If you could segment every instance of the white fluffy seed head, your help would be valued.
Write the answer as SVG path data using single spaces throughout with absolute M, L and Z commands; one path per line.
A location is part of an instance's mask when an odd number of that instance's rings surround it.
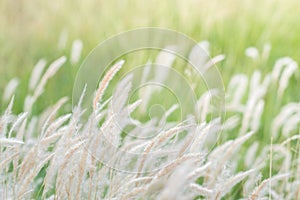
M 298 113 L 297 113 L 290 117 L 284 125 L 283 124 L 282 132 L 285 137 L 289 136 L 293 131 L 298 131 L 300 122 L 300 112 Z
M 253 131 L 257 131 L 259 128 L 261 122 L 261 118 L 264 108 L 265 103 L 264 100 L 259 100 L 259 101 L 255 107 L 252 117 L 251 128 Z
M 272 77 L 273 81 L 277 82 L 278 81 L 280 76 L 282 72 L 284 67 L 288 66 L 290 63 L 294 62 L 291 58 L 287 57 L 283 57 L 283 58 L 278 59 L 275 64 L 272 71 Z
M 296 62 L 292 61 L 293 62 L 290 62 L 284 70 L 283 69 L 282 75 L 279 81 L 279 85 L 278 94 L 279 97 L 283 97 L 282 96 L 289 83 L 290 78 L 295 72 L 298 68 L 298 66 Z
M 255 47 L 250 47 L 245 50 L 245 55 L 252 59 L 256 60 L 256 58 L 257 60 L 259 56 L 259 52 L 257 48 Z
M 300 113 L 300 103 L 289 103 L 282 108 L 280 112 L 275 118 L 272 122 L 271 131 L 272 134 L 274 138 L 277 138 L 278 135 L 282 126 L 296 113 Z
M 207 62 L 204 66 L 203 69 L 204 67 L 204 71 L 208 70 L 209 68 L 224 60 L 225 59 L 225 55 L 221 54 L 219 55 L 218 55 L 214 57 L 208 61 Z
M 250 96 L 254 94 L 254 92 L 258 89 L 256 88 L 261 87 L 260 83 L 261 77 L 261 72 L 257 70 L 252 74 L 252 76 L 250 82 Z
M 232 96 L 231 101 L 230 103 L 234 106 L 238 106 L 242 103 L 241 101 L 245 94 L 246 90 L 246 89 L 248 86 L 248 78 L 246 75 L 242 74 L 237 74 L 232 77 L 227 88 L 229 95 Z
M 44 59 L 40 59 L 36 65 L 35 66 L 31 74 L 30 80 L 29 83 L 29 89 L 32 90 L 36 87 L 38 82 L 40 79 L 45 67 L 46 67 L 46 60 Z
M 19 80 L 16 78 L 12 78 L 14 79 L 10 80 L 6 87 L 4 91 L 3 97 L 3 101 L 5 101 L 6 102 L 10 100 L 12 96 L 15 92 L 19 84 Z
M 96 111 L 98 107 L 99 102 L 101 101 L 105 91 L 108 86 L 109 83 L 113 78 L 116 74 L 122 67 L 125 62 L 124 60 L 121 60 L 112 67 L 105 75 L 99 84 L 99 86 L 95 94 L 95 96 L 93 101 L 93 105 L 94 111 Z
M 0 138 L 0 145 L 3 146 L 17 145 L 24 144 L 24 142 L 13 138 Z
M 154 81 L 158 83 L 164 83 L 166 80 L 169 74 L 170 70 L 171 67 L 172 69 L 172 66 L 176 58 L 176 54 L 174 54 L 174 50 L 175 52 L 177 48 L 178 47 L 174 45 L 173 47 L 172 45 L 166 47 L 161 51 L 160 52 L 156 58 L 155 63 L 156 67 Z M 159 91 L 161 90 L 160 86 L 159 88 L 155 87 L 154 89 L 155 91 Z
M 83 49 L 83 44 L 81 40 L 78 39 L 74 41 L 72 45 L 70 60 L 71 64 L 73 64 L 73 65 L 78 63 L 81 57 L 82 47 Z
M 209 58 L 209 47 L 210 45 L 208 41 L 200 41 L 195 47 L 194 46 L 190 52 L 189 56 L 189 60 L 192 65 L 197 68 L 200 72 L 204 72 L 205 70 L 204 68 L 205 64 Z
M 57 72 L 63 65 L 66 61 L 66 57 L 64 56 L 63 56 L 59 58 L 52 63 L 51 64 L 41 79 L 34 93 L 34 97 L 37 98 L 43 93 L 45 85 L 46 85 L 47 81 L 57 73 Z

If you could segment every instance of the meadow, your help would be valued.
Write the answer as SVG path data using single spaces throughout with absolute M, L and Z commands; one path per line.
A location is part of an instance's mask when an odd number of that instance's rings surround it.
M 254 199 L 300 199 L 300 163 L 299 150 L 300 128 L 299 55 L 300 45 L 299 2 L 295 0 L 281 1 L 266 0 L 262 1 L 237 0 L 217 1 L 113 1 L 53 1 L 45 2 L 0 0 L 0 153 L 0 199 Z M 80 90 L 81 100 L 72 105 L 72 92 L 77 73 L 84 60 L 97 45 L 112 36 L 130 30 L 145 27 L 159 27 L 180 32 L 202 45 L 209 55 L 203 54 L 205 66 L 213 60 L 221 75 L 225 93 L 225 104 L 221 116 L 216 116 L 210 104 L 213 100 L 209 92 L 198 88 L 201 83 L 194 81 L 186 63 L 160 51 L 148 51 L 134 52 L 112 62 L 96 89 L 90 113 L 85 112 L 86 89 Z M 184 76 L 190 77 L 190 83 L 198 90 L 196 103 L 187 98 L 184 104 L 176 104 L 166 92 L 150 89 L 136 94 L 134 78 L 125 72 L 135 65 L 159 62 L 175 68 Z M 166 107 L 163 113 L 158 112 L 149 113 L 149 108 L 159 102 Z M 194 108 L 187 115 L 181 116 L 179 110 L 183 108 Z M 152 77 L 145 67 L 143 73 L 146 78 Z

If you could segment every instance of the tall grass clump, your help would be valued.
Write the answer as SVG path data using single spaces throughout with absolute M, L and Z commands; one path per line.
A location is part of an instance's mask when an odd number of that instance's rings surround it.
M 167 118 L 177 109 L 178 105 L 171 106 L 164 118 L 165 128 L 162 130 L 158 119 L 152 118 L 145 122 L 130 116 L 142 103 L 140 99 L 128 104 L 128 97 L 131 90 L 132 75 L 129 75 L 117 83 L 116 88 L 109 98 L 104 98 L 107 87 L 126 63 L 123 60 L 112 66 L 100 82 L 93 99 L 92 111 L 85 121 L 85 112 L 82 103 L 86 95 L 84 90 L 77 106 L 70 112 L 65 113 L 71 101 L 65 96 L 39 114 L 31 112 L 36 103 L 45 91 L 47 83 L 69 60 L 74 65 L 79 62 L 82 43 L 79 39 L 73 43 L 71 57 L 62 56 L 47 66 L 47 62 L 42 59 L 35 66 L 28 84 L 28 93 L 25 99 L 23 112 L 15 114 L 13 108 L 17 100 L 14 96 L 19 82 L 15 77 L 8 84 L 2 98 L 7 104 L 6 110 L 1 113 L 0 124 L 0 199 L 172 199 L 268 199 L 300 199 L 300 171 L 299 142 L 300 102 L 286 102 L 285 95 L 288 89 L 290 81 L 299 70 L 297 63 L 291 58 L 286 57 L 278 59 L 271 72 L 264 74 L 257 69 L 250 77 L 245 74 L 234 74 L 228 83 L 226 95 L 226 107 L 227 117 L 223 120 L 216 118 L 208 120 L 207 115 L 211 112 L 207 92 L 199 98 L 198 105 L 201 122 L 197 123 L 197 116 L 189 115 L 180 122 L 171 121 Z M 246 49 L 246 54 L 253 59 L 267 58 L 268 51 L 261 55 L 254 49 Z M 202 63 L 207 67 L 224 59 L 222 55 Z M 208 144 L 209 140 L 219 140 L 212 148 Z M 278 100 L 279 104 L 274 102 L 274 98 Z M 150 90 L 150 95 L 155 92 Z M 219 138 L 217 133 L 221 133 Z

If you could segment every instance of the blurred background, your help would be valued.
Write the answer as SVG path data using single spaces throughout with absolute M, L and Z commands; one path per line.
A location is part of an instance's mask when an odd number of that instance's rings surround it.
M 264 72 L 269 72 L 277 58 L 285 56 L 289 56 L 299 62 L 300 36 L 300 1 L 296 0 L 281 1 L 277 0 L 228 0 L 224 1 L 212 0 L 190 0 L 186 1 L 172 0 L 160 1 L 156 0 L 148 1 L 118 0 L 113 1 L 95 0 L 36 1 L 30 0 L 25 1 L 19 0 L 0 0 L 0 92 L 1 94 L 7 82 L 14 77 L 18 77 L 21 81 L 17 95 L 21 98 L 26 96 L 28 79 L 33 68 L 40 58 L 45 58 L 49 63 L 63 55 L 69 56 L 72 44 L 75 39 L 80 39 L 83 43 L 83 58 L 98 44 L 109 37 L 124 31 L 141 27 L 161 27 L 175 30 L 183 33 L 197 41 L 209 40 L 211 55 L 225 54 L 226 60 L 218 65 L 226 84 L 231 75 L 238 72 L 251 74 L 256 68 Z M 67 62 L 68 66 L 63 68 L 47 87 L 51 92 L 44 96 L 40 103 L 48 104 L 56 101 L 58 97 L 72 94 L 72 82 L 80 63 L 76 67 Z M 255 46 L 260 52 L 267 43 L 272 45 L 269 60 L 262 62 L 255 62 L 245 55 L 245 49 L 250 46 Z M 21 110 L 22 106 L 16 106 L 16 110 Z M 65 45 L 60 45 L 64 39 Z

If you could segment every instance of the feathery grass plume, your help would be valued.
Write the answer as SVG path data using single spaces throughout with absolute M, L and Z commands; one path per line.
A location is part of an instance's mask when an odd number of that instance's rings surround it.
M 206 120 L 207 115 L 213 112 L 210 104 L 213 98 L 218 94 L 218 90 L 214 89 L 210 89 L 203 94 L 201 96 L 197 102 L 196 103 L 195 108 L 197 117 L 199 116 L 201 122 L 205 122 Z
M 55 116 L 59 110 L 68 100 L 68 98 L 67 97 L 63 97 L 53 106 L 49 108 L 49 112 L 48 113 L 47 111 L 45 116 L 47 116 L 46 120 L 41 120 L 40 123 L 42 123 L 41 136 L 47 137 L 49 133 L 49 131 L 48 130 L 55 117 Z M 60 126 L 59 124 L 58 128 Z
M 298 69 L 298 65 L 295 61 L 291 61 L 286 67 L 283 71 L 281 77 L 279 81 L 278 95 L 281 99 L 282 97 L 282 96 L 289 83 L 290 78 L 293 74 Z
M 15 78 L 11 79 L 5 88 L 3 95 L 3 101 L 5 102 L 9 100 L 10 98 L 11 100 L 11 98 L 15 92 L 19 84 L 19 79 Z
M 261 85 L 262 87 L 268 89 L 270 85 L 272 79 L 272 75 L 273 74 L 269 73 L 266 75 L 265 76 Z
M 254 162 L 255 160 L 255 156 L 259 153 L 257 152 L 258 150 L 259 144 L 258 142 L 254 142 L 248 149 L 245 155 L 245 159 L 244 162 L 246 166 L 246 167 L 250 168 L 253 163 L 256 163 Z
M 209 123 L 210 125 L 207 133 L 204 139 L 206 139 L 201 143 L 200 141 L 201 146 L 205 148 L 203 149 L 212 150 L 209 148 L 213 148 L 217 141 L 219 134 L 222 129 L 222 128 L 221 118 L 218 118 L 220 117 L 212 119 Z
M 138 175 L 142 172 L 144 165 L 145 162 L 147 157 L 153 148 L 169 138 L 170 137 L 179 132 L 186 129 L 187 127 L 188 126 L 180 125 L 182 126 L 177 126 L 171 129 L 160 133 L 145 147 L 143 155 L 140 160 L 141 160 L 138 169 Z
M 24 108 L 23 110 L 29 113 L 31 112 L 32 107 L 35 102 L 35 98 L 34 100 L 33 96 L 29 95 L 27 95 L 24 102 Z
M 129 93 L 131 89 L 132 85 L 131 80 L 132 82 L 133 74 L 128 74 L 130 75 L 127 75 L 118 83 L 116 88 L 114 92 L 113 93 L 108 110 L 111 110 L 113 114 L 117 115 L 122 112 L 122 110 L 127 102 L 128 100 Z M 126 117 L 128 117 L 127 115 Z
M 120 144 L 121 139 L 120 134 L 122 131 L 122 125 L 117 121 L 116 123 L 114 116 L 109 117 L 111 118 L 107 118 L 107 119 L 102 126 L 100 132 L 102 136 L 105 140 L 104 142 L 106 143 L 107 146 L 105 146 L 107 149 L 107 157 L 109 154 L 108 155 L 109 150 L 108 149 L 112 150 L 115 147 L 119 146 Z M 107 142 L 105 142 L 106 140 Z M 115 151 L 114 149 L 113 151 Z M 110 156 L 112 156 L 111 154 Z
M 208 184 L 209 188 L 212 188 L 215 183 L 216 183 L 217 177 L 220 173 L 222 170 L 222 166 L 226 163 L 245 141 L 246 141 L 255 133 L 253 132 L 249 132 L 249 133 L 238 138 L 234 140 L 229 141 L 212 151 L 208 158 L 208 160 L 214 163 L 211 173 L 213 173 L 216 175 L 211 178 L 213 179 L 208 180 Z
M 87 165 L 86 167 L 88 160 L 87 162 L 88 156 L 88 150 L 85 148 L 84 148 L 81 153 L 80 159 L 78 165 L 78 178 L 76 182 L 77 186 L 74 187 L 76 190 L 75 198 L 78 199 L 80 199 L 82 194 L 82 188 L 83 184 L 87 169 Z
M 291 137 L 290 137 L 281 143 L 281 145 L 286 145 L 291 142 L 291 141 L 300 139 L 300 135 L 295 135 Z
M 206 197 L 208 199 L 210 199 L 214 193 L 214 191 L 212 189 L 206 188 L 200 185 L 195 183 L 191 183 L 190 186 L 193 190 L 195 190 L 198 194 L 199 195 Z
M 267 185 L 272 181 L 278 181 L 290 176 L 289 174 L 279 174 L 277 175 L 262 181 L 260 185 L 256 187 L 252 193 L 249 197 L 249 200 L 253 200 L 260 199 L 265 196 L 268 192 L 272 192 L 271 191 L 267 191 Z
M 78 124 L 82 115 L 84 114 L 86 110 L 84 109 L 82 109 L 82 103 L 84 98 L 86 94 L 87 86 L 87 84 L 85 84 L 84 88 L 80 97 L 78 103 L 73 110 L 72 113 L 71 119 L 69 124 L 70 124 L 71 127 L 76 127 L 75 130 L 80 128 L 77 127 L 79 126 Z
M 50 162 L 48 169 L 47 167 L 47 172 L 44 179 L 43 183 L 44 189 L 43 194 L 42 196 L 44 197 L 54 183 L 54 177 L 57 171 L 64 161 L 64 152 L 66 152 L 68 147 L 69 147 L 67 143 L 63 138 L 63 135 L 62 137 L 57 143 L 53 151 L 55 153 L 54 156 Z M 43 142 L 48 140 L 48 144 L 52 141 L 48 139 L 50 138 L 43 138 L 41 142 L 42 146 L 43 144 Z
M 68 114 L 64 115 L 60 117 L 49 125 L 49 126 L 43 134 L 44 139 L 46 137 L 52 136 L 50 135 L 54 132 L 60 127 L 68 120 L 71 118 L 72 114 Z
M 0 145 L 3 146 L 7 146 L 19 144 L 24 144 L 24 142 L 13 138 L 0 138 Z
M 148 78 L 150 74 L 152 62 L 151 60 L 148 60 L 144 67 L 143 73 L 141 79 L 141 83 L 142 85 L 147 82 Z
M 277 158 L 280 163 L 279 174 L 288 173 L 290 172 L 292 160 L 292 155 L 289 149 L 284 146 L 276 144 L 274 145 L 272 145 L 272 154 L 275 154 L 276 152 L 276 158 L 274 155 L 272 158 L 274 163 L 274 160 L 275 162 Z M 282 155 L 282 159 L 280 159 L 279 155 Z
M 8 124 L 12 121 L 12 110 L 14 103 L 14 96 L 12 96 L 12 97 L 3 115 L 2 117 L 1 115 L 0 122 L 0 136 L 1 134 L 2 133 L 6 133 L 7 131 Z
M 145 86 L 139 89 L 139 98 L 143 100 L 143 101 L 139 109 L 140 112 L 142 113 L 146 113 L 148 104 L 150 101 L 153 94 L 156 90 L 155 88 L 157 88 L 150 85 L 145 85 Z
M 259 100 L 262 99 L 265 95 L 267 91 L 267 88 L 262 87 L 262 85 L 259 85 L 259 87 L 255 89 L 254 90 L 254 85 L 257 85 L 255 84 L 254 83 L 257 81 L 253 81 L 253 89 L 252 89 L 251 93 L 252 93 L 247 102 L 246 107 L 243 114 L 242 126 L 240 132 L 241 135 L 245 134 L 248 130 L 250 125 L 254 109 Z M 258 76 L 252 76 L 254 77 L 256 77 L 252 80 L 258 79 Z
M 105 91 L 109 83 L 120 69 L 121 69 L 125 61 L 123 60 L 122 60 L 117 63 L 111 68 L 110 69 L 105 75 L 99 84 L 98 88 L 95 94 L 95 96 L 93 102 L 93 108 L 95 112 L 98 106 L 98 103 L 101 101 Z
M 17 117 L 15 121 L 12 125 L 8 134 L 8 138 L 11 138 L 13 131 L 26 119 L 27 115 L 27 113 L 23 113 L 21 114 Z
M 71 187 L 72 185 L 72 178 L 76 177 L 76 166 L 74 162 L 75 161 L 77 162 L 79 158 L 78 154 L 83 148 L 84 150 L 84 145 L 86 142 L 86 140 L 80 140 L 78 141 L 68 148 L 67 152 L 65 153 L 63 157 L 63 161 L 59 167 L 58 166 L 57 173 L 56 186 L 55 186 L 57 193 L 60 197 L 64 198 L 67 186 Z M 71 195 L 73 194 L 68 194 Z
M 288 104 L 282 107 L 280 113 L 273 119 L 272 124 L 271 131 L 274 138 L 277 138 L 280 131 L 280 129 L 287 121 L 289 119 L 296 113 L 300 113 L 300 103 L 288 103 Z
M 192 182 L 196 181 L 198 178 L 204 176 L 209 168 L 211 167 L 212 163 L 213 162 L 208 162 L 200 167 L 198 167 L 188 174 L 187 177 Z
M 27 114 L 25 118 L 23 121 L 20 125 L 16 134 L 16 139 L 18 139 L 23 140 L 26 130 L 27 123 L 28 119 Z
M 207 136 L 209 133 L 210 128 L 211 130 L 211 126 L 213 126 L 212 122 L 208 123 L 210 124 L 203 123 L 197 126 L 195 132 L 198 136 L 197 138 L 196 136 L 192 143 L 190 147 L 190 152 L 198 152 L 202 149 L 205 142 L 206 142 Z
M 262 168 L 258 169 L 257 168 L 258 173 L 254 173 L 248 176 L 248 177 L 247 181 L 246 179 L 243 185 L 243 192 L 244 196 L 247 196 L 252 193 L 255 188 L 256 187 L 257 187 L 263 178 L 262 179 L 262 174 L 258 171 Z M 244 198 L 247 199 L 249 198 Z
M 248 47 L 245 51 L 245 55 L 254 60 L 257 60 L 259 57 L 259 52 L 257 48 L 255 47 Z
M 32 167 L 36 165 L 37 161 L 39 161 L 38 150 L 38 145 L 35 144 L 27 153 L 24 157 L 21 164 L 20 163 L 18 177 L 18 182 L 21 182 L 27 176 L 25 175 L 31 172 Z
M 266 161 L 266 157 L 268 157 L 270 153 L 270 146 L 268 145 L 266 146 L 264 146 L 262 150 L 258 151 L 258 155 L 255 159 L 252 165 L 255 165 L 257 170 L 267 167 L 268 162 L 267 164 Z
M 44 147 L 49 147 L 47 146 L 54 142 L 64 134 L 64 130 L 59 130 L 57 131 L 51 135 L 47 137 L 41 139 L 40 144 Z
M 20 154 L 21 153 L 17 152 L 15 153 L 11 155 L 10 155 L 6 158 L 5 159 L 1 158 L 0 167 L 0 172 L 11 163 L 12 160 Z M 14 143 L 16 142 L 15 140 Z M 21 141 L 16 141 L 19 142 Z M 1 186 L 1 182 L 0 184 Z
M 165 185 L 165 186 L 158 196 L 157 199 L 166 199 L 164 200 L 173 199 L 180 199 L 184 198 L 184 189 L 189 183 L 186 174 L 194 167 L 192 162 L 191 162 L 188 161 L 184 163 L 178 166 L 173 172 L 168 179 L 168 180 Z M 174 191 L 179 191 L 175 193 Z M 177 180 L 181 179 L 180 180 L 180 181 Z
M 123 112 L 128 113 L 126 114 L 131 114 L 133 111 L 137 109 L 137 107 L 139 107 L 142 102 L 142 100 L 140 99 L 136 100 L 138 101 L 132 102 L 134 103 L 127 105 L 129 106 L 126 106 Z M 127 116 L 125 115 L 123 114 L 123 116 Z M 140 124 L 140 122 L 137 123 Z M 136 119 L 135 122 L 137 121 Z M 130 116 L 129 117 L 130 119 Z
M 207 62 L 204 66 L 205 67 L 203 67 L 205 71 L 209 69 L 211 67 L 224 60 L 225 59 L 225 55 L 221 55 L 223 54 L 219 55 L 218 55 L 214 57 L 208 61 Z
M 265 102 L 263 101 L 265 100 L 259 100 L 256 106 L 255 107 L 252 117 L 251 126 L 250 124 L 251 130 L 252 130 L 256 132 L 256 130 L 257 132 L 260 126 L 261 118 L 261 117 L 263 113 L 264 109 Z
M 178 158 L 162 168 L 156 173 L 153 175 L 155 175 L 149 183 L 143 187 L 144 189 L 144 193 L 142 193 L 143 196 L 147 195 L 147 196 L 152 194 L 155 193 L 159 193 L 159 191 L 164 189 L 164 187 L 167 183 L 167 180 L 169 176 L 175 172 L 173 171 L 177 169 L 181 166 L 188 162 L 190 163 L 194 163 L 198 161 L 196 160 L 203 158 L 202 155 L 198 154 L 188 154 Z M 185 180 L 187 180 L 186 177 Z
M 167 46 L 165 49 L 161 50 L 157 56 L 155 61 L 155 65 L 166 67 L 168 68 L 165 68 L 157 67 L 157 69 L 155 72 L 155 80 L 153 81 L 160 83 L 164 83 L 168 75 L 169 71 L 168 69 L 173 67 L 172 66 L 172 65 L 176 58 L 176 55 L 173 53 L 171 52 L 175 51 L 179 47 L 175 46 Z
M 287 57 L 283 57 L 283 58 L 278 59 L 275 64 L 272 71 L 272 78 L 274 82 L 280 81 L 279 80 L 281 73 L 282 75 L 283 68 L 289 65 L 294 62 L 291 58 Z
M 250 81 L 250 86 L 249 84 L 250 88 L 248 89 L 250 89 L 250 93 L 249 96 L 252 96 L 260 85 L 261 79 L 261 72 L 257 70 L 255 70 L 252 75 Z
M 66 61 L 66 57 L 64 56 L 62 56 L 50 64 L 49 68 L 46 71 L 42 77 L 35 91 L 33 96 L 35 99 L 39 97 L 44 91 L 45 86 L 48 80 L 55 75 L 58 71 L 63 65 Z
M 241 105 L 242 102 L 241 101 L 245 94 L 247 86 L 248 86 L 248 78 L 246 75 L 242 74 L 236 74 L 238 75 L 234 75 L 230 80 L 229 84 L 227 88 L 228 93 L 232 96 L 232 101 L 231 99 L 230 103 L 233 107 Z
M 31 74 L 30 80 L 29 83 L 29 88 L 30 90 L 34 90 L 37 85 L 37 84 L 40 79 L 43 72 L 45 68 L 47 63 L 45 59 L 40 59 L 36 65 L 35 66 Z
M 119 199 L 124 200 L 129 199 L 133 199 L 133 197 L 146 191 L 147 188 L 146 188 L 142 186 L 143 187 L 136 187 L 129 191 L 127 191 L 127 193 L 121 196 Z
M 45 158 L 41 160 L 38 164 L 39 165 L 34 166 L 34 167 L 30 172 L 25 178 L 20 185 L 21 187 L 19 189 L 18 194 L 18 198 L 21 198 L 24 194 L 27 188 L 30 183 L 30 182 L 34 180 L 34 178 L 44 165 L 52 158 L 54 154 L 52 153 L 52 154 L 43 156 L 45 157 Z
M 201 41 L 194 47 L 192 49 L 189 54 L 189 59 L 190 63 L 193 63 L 198 70 L 203 73 L 205 69 L 203 68 L 205 65 L 205 64 L 209 58 L 209 51 L 210 43 L 207 41 Z
M 297 132 L 299 130 L 300 118 L 300 113 L 295 113 L 297 114 L 292 115 L 284 125 L 283 124 L 282 131 L 283 135 L 287 137 L 288 136 L 292 133 L 294 132 L 292 131 Z
M 183 163 L 187 161 L 194 162 L 202 161 L 204 159 L 205 155 L 202 153 L 189 153 L 184 155 L 180 157 L 179 157 L 173 161 L 169 164 L 164 167 L 158 172 L 156 173 L 154 178 L 152 182 L 152 183 L 157 180 L 169 174 L 178 166 Z
M 121 199 L 121 197 L 122 195 L 124 199 L 125 196 L 135 196 L 136 199 L 138 195 L 139 196 L 141 197 L 143 196 L 141 195 L 146 196 L 148 195 L 143 195 L 142 191 L 143 192 L 147 190 L 147 185 L 153 178 L 152 176 L 150 177 L 132 178 L 132 177 L 127 175 L 126 178 L 120 181 L 119 187 L 117 186 L 115 190 L 111 192 L 109 196 L 114 197 L 117 199 Z M 133 190 L 136 188 L 139 188 L 140 193 L 135 193 L 137 192 Z M 134 185 L 142 185 L 141 187 L 137 187 Z M 130 192 L 132 190 L 135 192 Z
M 83 49 L 83 44 L 81 40 L 77 39 L 73 41 L 72 46 L 70 60 L 71 64 L 73 64 L 73 65 L 78 63 L 81 57 L 82 47 Z
M 152 92 L 154 92 L 154 90 L 153 88 L 146 85 L 145 84 L 149 78 L 150 73 L 151 69 L 152 62 L 149 60 L 144 67 L 143 73 L 141 78 L 141 82 L 140 85 L 145 85 L 145 87 L 139 89 L 138 93 L 139 97 L 139 99 L 142 99 L 143 101 L 139 109 L 139 110 L 141 113 L 145 113 L 147 108 L 147 106 L 150 100 Z
M 204 93 L 197 102 L 196 105 L 195 109 L 197 112 L 197 116 L 201 116 L 199 117 L 201 122 L 205 122 L 206 120 L 207 114 L 208 116 L 210 103 L 212 97 L 211 92 L 214 92 L 212 91 L 208 91 Z
M 42 94 L 44 91 L 44 89 L 48 80 L 56 74 L 57 72 L 63 65 L 66 61 L 66 57 L 64 56 L 62 56 L 50 64 L 49 68 L 46 71 L 40 80 L 34 92 L 33 96 L 27 96 L 25 101 L 24 108 L 25 111 L 30 113 L 33 105 L 36 101 Z
M 236 115 L 233 116 L 229 118 L 224 122 L 222 126 L 222 130 L 226 130 L 227 131 L 231 130 L 235 128 L 239 125 L 240 121 L 240 117 Z
M 27 126 L 27 129 L 26 129 L 24 137 L 27 141 L 33 138 L 34 138 L 35 132 L 36 132 L 36 128 L 38 124 L 38 117 L 32 117 Z
M 220 199 L 230 192 L 234 186 L 243 180 L 248 176 L 257 171 L 255 170 L 257 169 L 251 169 L 249 170 L 244 172 L 240 172 L 237 174 L 231 177 L 227 180 L 221 182 L 216 186 L 215 193 L 215 199 Z
M 22 146 L 18 146 L 16 147 L 15 148 L 15 152 L 19 153 L 18 154 L 13 160 L 12 165 L 13 163 L 13 175 L 16 180 L 17 174 L 17 173 L 20 157 L 21 157 L 20 154 Z M 17 134 L 16 132 L 16 137 L 14 137 L 18 140 L 21 140 L 22 141 L 24 137 L 24 142 L 25 140 L 24 135 L 25 135 L 27 123 L 28 118 L 25 118 L 18 129 Z
M 169 109 L 165 111 L 163 116 L 162 117 L 159 122 L 159 126 L 162 127 L 163 127 L 163 125 L 167 123 L 167 120 L 170 115 L 176 111 L 179 107 L 179 105 L 177 104 L 173 104 Z
M 176 137 L 176 141 L 174 141 L 174 143 L 177 142 L 178 144 L 183 143 L 182 144 L 181 146 L 178 145 L 179 149 L 177 157 L 180 157 L 184 155 L 184 153 L 188 152 L 190 150 L 189 147 L 191 147 L 192 144 L 196 137 L 196 134 L 198 134 L 197 125 L 195 125 L 187 129 L 188 135 L 186 136 L 185 137 L 183 141 L 180 141 L 179 135 L 177 133 Z

